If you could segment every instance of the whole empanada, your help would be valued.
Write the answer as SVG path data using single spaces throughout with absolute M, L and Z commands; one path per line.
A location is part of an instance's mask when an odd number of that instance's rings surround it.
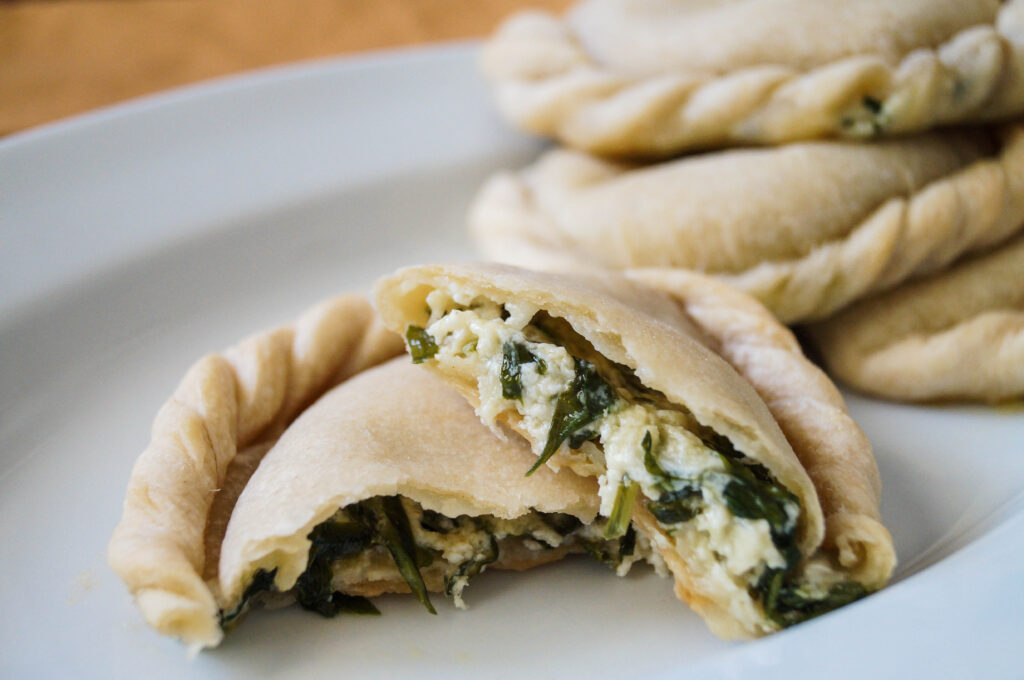
M 785 323 L 824 317 L 858 298 L 943 267 L 962 254 L 1001 242 L 1024 225 L 1024 126 L 1014 125 L 999 129 L 935 133 L 869 144 L 846 142 L 807 142 L 769 149 L 722 151 L 644 167 L 605 161 L 581 153 L 556 149 L 522 172 L 496 175 L 481 191 L 470 213 L 470 227 L 480 248 L 490 258 L 520 266 L 557 271 L 582 265 L 627 270 L 641 269 L 648 284 L 680 267 L 710 273 L 756 296 Z
M 662 287 L 671 297 L 608 272 L 559 276 L 493 264 L 428 266 L 406 269 L 377 283 L 376 301 L 386 326 L 404 333 L 413 359 L 438 372 L 473 403 L 484 422 L 506 424 L 529 440 L 537 457 L 530 472 L 546 464 L 600 477 L 601 513 L 608 517 L 608 536 L 624 531 L 632 518 L 676 576 L 676 594 L 700 613 L 719 636 L 748 637 L 770 632 L 824 612 L 885 585 L 895 563 L 891 538 L 878 519 L 879 477 L 869 444 L 845 411 L 841 398 L 825 377 L 803 358 L 794 339 L 755 300 L 696 274 L 681 271 Z
M 1024 235 L 992 251 L 957 263 L 950 269 L 862 301 L 831 318 L 808 327 L 808 334 L 832 374 L 858 390 L 886 398 L 910 401 L 959 399 L 993 401 L 1024 397 Z
M 517 127 L 557 139 L 572 147 L 603 154 L 667 155 L 690 149 L 736 145 L 771 144 L 833 136 L 867 137 L 925 130 L 938 125 L 1005 118 L 1024 111 L 1024 0 L 583 0 L 563 18 L 533 11 L 512 16 L 484 47 L 482 67 L 494 88 L 499 108 Z

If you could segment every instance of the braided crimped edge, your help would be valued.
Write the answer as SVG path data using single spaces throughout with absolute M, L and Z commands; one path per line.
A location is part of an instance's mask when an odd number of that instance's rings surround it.
M 994 402 L 1024 397 L 1024 234 L 994 250 L 955 264 L 951 269 L 862 301 L 835 316 L 807 327 L 807 334 L 820 353 L 829 371 L 842 381 L 859 390 L 879 397 L 908 401 L 955 399 Z
M 1000 143 L 998 155 L 982 159 L 932 182 L 909 196 L 895 196 L 885 201 L 840 238 L 816 246 L 806 254 L 791 260 L 767 261 L 739 273 L 707 272 L 757 297 L 784 323 L 821 319 L 865 296 L 891 288 L 903 281 L 937 271 L 964 254 L 991 247 L 1024 228 L 1024 125 L 1012 124 L 999 129 Z M 538 206 L 524 177 L 501 172 L 486 183 L 470 210 L 469 227 L 483 254 L 503 262 L 536 269 L 562 270 L 575 264 L 586 265 L 588 254 L 559 240 L 558 230 Z M 652 276 L 671 273 L 672 267 L 642 267 L 626 270 Z
M 350 294 L 331 299 L 310 309 L 294 323 L 250 337 L 220 354 L 206 356 L 193 365 L 155 418 L 150 443 L 136 461 L 127 487 L 122 518 L 109 542 L 108 563 L 130 589 L 146 621 L 161 633 L 182 638 L 192 651 L 221 642 L 217 597 L 202 575 L 210 573 L 203 544 L 210 509 L 237 452 L 251 446 L 275 440 L 299 412 L 336 384 L 403 351 L 403 341 L 380 325 L 365 295 Z
M 532 133 L 556 138 L 570 146 L 599 154 L 665 156 L 685 150 L 744 144 L 776 144 L 790 141 L 837 136 L 864 138 L 923 130 L 950 123 L 1002 119 L 1024 111 L 1024 0 L 1007 0 L 994 24 L 967 28 L 939 47 L 912 50 L 896 66 L 870 54 L 847 57 L 803 72 L 787 67 L 767 65 L 740 69 L 723 75 L 679 74 L 626 77 L 593 61 L 565 21 L 545 12 L 530 11 L 511 16 L 484 47 L 481 66 L 493 86 L 499 108 L 512 123 Z
M 713 349 L 726 359 L 754 388 L 763 399 L 815 485 L 825 518 L 826 532 L 823 548 L 832 552 L 837 563 L 856 580 L 871 589 L 881 588 L 889 579 L 897 561 L 891 535 L 882 524 L 879 512 L 881 481 L 870 443 L 848 412 L 842 397 L 828 377 L 805 357 L 795 337 L 759 302 L 726 284 L 693 272 L 674 271 L 664 274 L 636 273 L 629 277 L 669 295 L 711 341 Z

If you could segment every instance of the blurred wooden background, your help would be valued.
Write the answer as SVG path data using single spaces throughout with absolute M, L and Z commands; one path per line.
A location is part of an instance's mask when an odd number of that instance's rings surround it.
M 0 134 L 5 134 L 129 98 L 225 74 L 285 62 L 390 47 L 485 36 L 508 14 L 519 8 L 537 7 L 561 12 L 571 3 L 563 0 L 0 0 Z

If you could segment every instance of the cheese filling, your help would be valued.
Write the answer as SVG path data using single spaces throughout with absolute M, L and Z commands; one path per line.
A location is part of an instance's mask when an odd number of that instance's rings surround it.
M 466 608 L 461 596 L 470 579 L 493 565 L 514 568 L 554 559 L 571 552 L 587 552 L 624 575 L 635 562 L 651 556 L 651 546 L 634 532 L 612 539 L 604 537 L 604 520 L 586 526 L 572 515 L 534 511 L 510 520 L 489 515 L 448 517 L 401 496 L 372 498 L 338 510 L 333 516 L 313 529 L 307 567 L 289 593 L 301 606 L 329 617 L 342 613 L 379 613 L 365 596 L 394 591 L 392 583 L 403 581 L 430 613 L 436 613 L 429 599 L 428 590 L 442 590 L 458 608 Z M 274 593 L 273 572 L 261 570 L 254 575 L 237 608 L 221 614 L 222 626 L 229 627 L 257 597 L 265 600 Z
M 801 509 L 797 498 L 774 479 L 767 469 L 744 456 L 725 438 L 699 423 L 684 407 L 670 403 L 665 396 L 640 384 L 631 371 L 603 357 L 564 322 L 527 305 L 511 303 L 500 305 L 486 299 L 436 290 L 426 298 L 431 317 L 425 328 L 410 326 L 406 334 L 414 361 L 435 360 L 443 372 L 476 382 L 479 392 L 478 414 L 489 424 L 501 415 L 529 434 L 541 464 L 569 467 L 579 474 L 599 476 L 602 515 L 608 517 L 607 535 L 614 536 L 628 528 L 633 504 L 639 501 L 654 517 L 670 542 L 703 584 L 732 615 L 767 632 L 803 619 L 777 611 L 779 592 L 796 592 L 795 573 L 801 557 L 794 542 Z

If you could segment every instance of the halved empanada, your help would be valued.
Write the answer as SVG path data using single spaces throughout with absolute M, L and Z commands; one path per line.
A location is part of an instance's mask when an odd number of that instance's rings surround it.
M 512 432 L 500 439 L 481 423 L 464 399 L 437 377 L 400 358 L 366 372 L 337 387 L 304 412 L 271 449 L 237 501 L 221 548 L 220 573 L 226 623 L 231 623 L 257 595 L 287 593 L 304 607 L 329 616 L 344 610 L 375 611 L 365 598 L 392 592 L 412 592 L 433 613 L 427 591 L 443 591 L 462 607 L 461 594 L 469 579 L 486 568 L 523 569 L 556 560 L 571 552 L 591 551 L 623 572 L 650 550 L 633 532 L 612 540 L 603 538 L 603 521 L 593 524 L 598 504 L 597 483 L 566 470 L 523 477 L 533 457 L 528 444 Z
M 497 175 L 484 187 L 471 210 L 470 225 L 479 247 L 492 259 L 525 267 L 555 270 L 582 265 L 622 269 L 643 269 L 649 283 L 679 267 L 710 273 L 756 296 L 786 323 L 823 317 L 864 295 L 887 289 L 906 279 L 940 269 L 960 255 L 1004 240 L 1024 225 L 1024 126 L 1013 125 L 997 131 L 979 130 L 929 134 L 877 143 L 807 142 L 772 149 L 734 150 L 685 158 L 651 166 L 637 166 L 603 161 L 578 152 L 552 151 L 522 173 Z
M 483 70 L 493 85 L 500 110 L 516 125 L 580 149 L 606 154 L 666 155 L 689 149 L 742 144 L 769 144 L 839 135 L 864 137 L 924 130 L 938 125 L 1005 118 L 1024 111 L 1024 0 L 702 0 L 584 0 L 562 19 L 541 12 L 524 12 L 509 19 L 483 49 Z
M 862 391 L 887 398 L 911 401 L 958 399 L 997 401 L 1024 396 L 1024 237 L 1019 237 L 993 251 L 956 263 L 951 269 L 862 301 L 835 316 L 808 328 L 808 335 L 817 346 L 829 370 L 841 380 Z
M 650 556 L 649 546 L 633 532 L 608 541 L 602 537 L 603 522 L 593 523 L 598 503 L 595 483 L 566 471 L 524 479 L 521 470 L 533 457 L 526 442 L 517 437 L 498 438 L 480 422 L 466 402 L 438 379 L 408 365 L 407 358 L 361 373 L 402 351 L 401 339 L 379 325 L 364 297 L 348 295 L 315 307 L 291 326 L 260 334 L 194 365 L 154 423 L 152 442 L 135 465 L 126 495 L 124 513 L 109 546 L 110 563 L 132 591 L 147 622 L 162 633 L 182 638 L 193 649 L 214 646 L 255 599 L 298 599 L 302 605 L 328 616 L 344 610 L 373 610 L 362 597 L 414 589 L 429 608 L 426 590 L 445 590 L 459 601 L 468 579 L 486 567 L 523 569 L 584 550 L 624 573 L 635 560 Z
M 624 531 L 632 517 L 675 573 L 677 594 L 701 614 L 717 634 L 728 637 L 758 636 L 827 611 L 884 585 L 894 565 L 891 539 L 878 520 L 878 476 L 868 444 L 844 411 L 841 400 L 824 377 L 806 364 L 791 336 L 751 299 L 735 306 L 729 298 L 736 293 L 696 275 L 671 282 L 674 299 L 610 273 L 561 277 L 495 265 L 453 265 L 410 268 L 377 283 L 376 302 L 386 326 L 404 332 L 413 360 L 436 370 L 469 399 L 485 422 L 501 421 L 527 438 L 538 456 L 531 471 L 545 463 L 600 477 L 601 513 L 608 517 L 608 536 Z M 794 373 L 776 376 L 759 361 L 758 352 Z M 732 320 L 711 310 L 687 315 L 703 304 L 737 310 Z M 752 378 L 750 383 L 713 350 L 714 345 Z M 849 448 L 829 446 L 821 437 L 830 430 Z M 777 422 L 752 382 L 779 411 Z M 791 436 L 803 458 L 796 455 L 785 435 Z

